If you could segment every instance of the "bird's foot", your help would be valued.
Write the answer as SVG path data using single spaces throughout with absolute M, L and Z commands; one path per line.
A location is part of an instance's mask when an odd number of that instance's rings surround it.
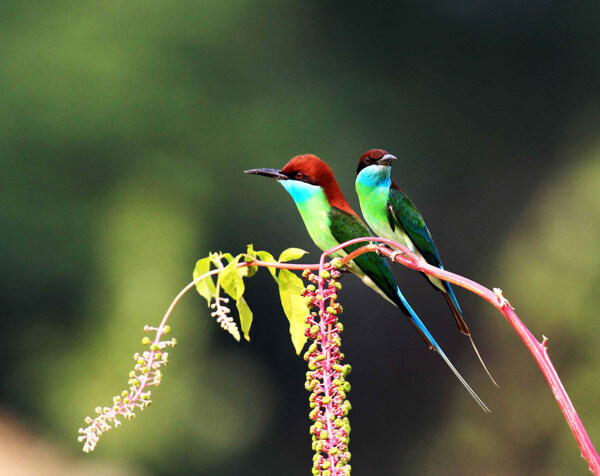
M 404 255 L 404 253 L 400 250 L 396 250 L 394 251 L 393 251 L 389 258 L 390 258 L 391 261 L 396 261 L 396 257 L 399 255 Z
M 383 256 L 383 253 L 381 253 L 380 248 L 382 247 L 390 249 L 392 248 L 387 245 L 388 244 L 382 243 L 376 243 L 371 241 L 370 243 L 368 244 L 377 248 L 374 250 L 377 255 L 382 256 Z

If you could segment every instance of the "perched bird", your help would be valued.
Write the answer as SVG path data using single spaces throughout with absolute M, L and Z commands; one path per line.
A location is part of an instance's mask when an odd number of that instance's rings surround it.
M 244 173 L 266 176 L 276 179 L 292 197 L 296 204 L 310 236 L 317 246 L 324 251 L 355 238 L 372 236 L 368 228 L 348 204 L 329 166 L 316 156 L 308 154 L 294 157 L 281 170 L 265 168 L 248 170 Z M 471 395 L 486 412 L 490 411 L 457 371 L 420 319 L 403 296 L 385 259 L 375 253 L 365 253 L 345 265 L 349 271 L 361 278 L 363 282 L 399 308 L 406 314 L 425 340 L 430 348 L 437 351 Z M 344 256 L 363 245 L 359 244 L 346 247 L 336 255 Z
M 391 164 L 398 158 L 380 149 L 372 149 L 363 154 L 360 158 L 357 171 L 356 188 L 364 218 L 378 236 L 398 242 L 423 259 L 429 264 L 443 269 L 442 262 L 432 237 L 421 215 L 406 194 L 405 195 L 391 179 Z M 469 329 L 463 317 L 462 312 L 450 283 L 429 275 L 423 274 L 435 288 L 442 292 L 453 314 L 460 331 L 468 337 L 483 367 L 494 384 L 497 385 L 484 363 L 473 340 Z

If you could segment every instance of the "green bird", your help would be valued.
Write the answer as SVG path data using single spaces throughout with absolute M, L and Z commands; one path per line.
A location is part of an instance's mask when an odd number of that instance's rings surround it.
M 363 154 L 360 158 L 357 171 L 356 188 L 364 218 L 378 236 L 398 242 L 423 259 L 430 265 L 443 269 L 442 261 L 431 235 L 422 216 L 406 194 L 401 191 L 391 178 L 391 163 L 398 158 L 380 149 L 372 149 Z M 470 339 L 473 348 L 483 367 L 494 384 L 497 385 L 484 363 L 474 342 L 450 283 L 429 275 L 424 274 L 435 289 L 442 292 L 452 312 L 460 331 Z
M 294 157 L 281 170 L 264 168 L 248 170 L 244 173 L 266 176 L 277 180 L 293 198 L 311 238 L 320 249 L 325 251 L 342 243 L 356 238 L 372 236 L 368 228 L 348 204 L 329 166 L 315 155 L 307 154 Z M 436 350 L 463 385 L 484 411 L 489 412 L 488 408 L 475 393 L 455 368 L 402 294 L 385 259 L 375 253 L 366 253 L 345 264 L 348 270 L 359 277 L 365 284 L 395 305 L 406 314 L 425 340 L 430 349 Z M 359 243 L 344 248 L 334 255 L 341 258 L 364 245 Z

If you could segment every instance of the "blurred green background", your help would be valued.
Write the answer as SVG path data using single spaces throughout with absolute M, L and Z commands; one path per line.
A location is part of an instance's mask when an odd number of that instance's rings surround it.
M 533 334 L 549 336 L 550 354 L 594 442 L 600 445 L 600 358 L 598 309 L 600 305 L 600 61 L 599 2 L 426 1 L 384 2 L 215 0 L 6 2 L 0 6 L 0 198 L 0 262 L 2 329 L 0 395 L 0 460 L 5 474 L 306 475 L 311 467 L 307 393 L 304 389 L 305 362 L 295 355 L 274 285 L 266 275 L 248 281 L 247 299 L 256 316 L 251 343 L 237 343 L 216 326 L 200 296 L 190 294 L 177 308 L 171 323 L 178 345 L 150 410 L 102 438 L 94 454 L 82 455 L 76 436 L 85 416 L 123 389 L 146 324 L 156 325 L 175 294 L 190 280 L 195 260 L 217 249 L 240 253 L 248 242 L 275 254 L 292 245 L 311 250 L 307 263 L 318 258 L 292 201 L 276 183 L 241 173 L 245 168 L 281 166 L 297 153 L 316 153 L 331 164 L 352 206 L 358 207 L 353 184 L 358 157 L 368 148 L 384 148 L 399 157 L 392 175 L 425 215 L 447 268 L 489 286 L 500 286 Z M 501 315 L 465 291 L 456 292 L 480 349 L 502 389 L 491 386 L 440 295 L 412 271 L 397 269 L 405 294 L 493 413 L 485 416 L 400 313 L 351 277 L 344 278 L 344 350 L 354 370 L 351 376 L 353 474 L 563 475 L 588 473 L 578 448 L 536 364 Z

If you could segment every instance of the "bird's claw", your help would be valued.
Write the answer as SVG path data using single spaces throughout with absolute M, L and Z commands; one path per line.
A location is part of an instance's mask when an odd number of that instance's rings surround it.
M 395 262 L 398 255 L 403 255 L 404 253 L 400 250 L 394 250 L 389 257 L 391 261 Z
M 379 249 L 379 248 L 378 244 L 372 241 L 369 241 L 368 246 L 375 249 L 373 250 L 376 254 L 380 256 L 382 255 Z

